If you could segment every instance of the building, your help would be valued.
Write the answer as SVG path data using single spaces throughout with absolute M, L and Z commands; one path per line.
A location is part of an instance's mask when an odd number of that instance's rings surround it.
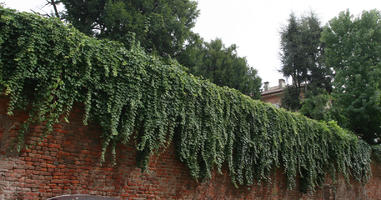
M 264 88 L 261 94 L 261 100 L 265 102 L 270 103 L 274 105 L 278 108 L 281 107 L 282 101 L 285 91 L 287 88 L 287 86 L 284 79 L 280 79 L 278 80 L 278 84 L 277 86 L 269 87 L 269 82 L 264 82 Z M 301 84 L 300 97 L 299 95 L 300 100 L 303 100 L 305 96 L 306 86 L 305 82 Z
M 264 89 L 261 94 L 261 100 L 272 104 L 279 108 L 281 105 L 283 95 L 286 88 L 286 84 L 284 79 L 280 79 L 278 80 L 278 84 L 277 86 L 269 87 L 269 82 L 264 82 Z

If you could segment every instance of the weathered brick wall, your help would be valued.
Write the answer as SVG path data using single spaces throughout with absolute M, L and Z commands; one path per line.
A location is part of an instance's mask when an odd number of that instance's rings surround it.
M 101 145 L 100 141 L 101 131 L 96 125 L 83 126 L 80 108 L 76 107 L 72 113 L 69 124 L 62 124 L 56 125 L 53 133 L 39 143 L 42 127 L 38 126 L 32 127 L 32 133 L 25 139 L 31 143 L 38 143 L 23 151 L 19 154 L 12 152 L 11 144 L 14 140 L 20 124 L 26 117 L 25 113 L 17 112 L 13 118 L 6 115 L 6 109 L 7 99 L 3 97 L 0 100 L 0 199 L 44 199 L 65 194 L 90 194 L 114 197 L 125 199 L 293 199 L 381 199 L 381 165 L 372 165 L 373 176 L 369 183 L 364 186 L 356 183 L 351 186 L 347 185 L 341 178 L 336 185 L 327 183 L 315 193 L 308 195 L 303 195 L 296 190 L 290 191 L 286 189 L 285 177 L 279 170 L 272 176 L 272 182 L 258 186 L 234 188 L 225 170 L 222 175 L 214 174 L 212 180 L 202 183 L 197 183 L 190 177 L 188 169 L 176 158 L 173 146 L 168 147 L 165 152 L 152 158 L 147 172 L 143 173 L 136 166 L 135 157 L 136 151 L 130 146 L 119 146 L 117 165 L 113 167 L 108 160 L 102 167 L 99 162 Z

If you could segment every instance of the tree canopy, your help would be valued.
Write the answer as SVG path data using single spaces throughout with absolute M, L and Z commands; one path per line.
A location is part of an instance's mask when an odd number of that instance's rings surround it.
M 201 76 L 220 86 L 227 86 L 238 90 L 245 94 L 257 99 L 259 99 L 260 95 L 261 79 L 257 76 L 257 71 L 248 65 L 246 58 L 240 57 L 237 54 L 237 49 L 236 45 L 232 45 L 226 48 L 221 39 L 216 39 L 209 42 L 204 42 L 199 36 L 195 34 L 189 45 L 188 43 L 186 50 L 179 55 L 178 58 L 179 62 L 189 68 L 189 70 L 193 75 Z
M 94 35 L 99 38 L 106 38 L 122 42 L 126 45 L 129 44 L 130 37 L 129 32 L 134 33 L 136 38 L 147 52 L 151 52 L 165 57 L 177 55 L 182 50 L 184 43 L 189 37 L 198 15 L 197 2 L 192 0 L 87 0 L 83 1 L 73 0 L 61 0 L 66 10 L 64 13 L 63 18 L 70 22 L 80 31 L 88 35 Z
M 238 58 L 235 45 L 225 48 L 221 40 L 210 41 L 210 43 L 204 42 L 200 36 L 192 32 L 191 28 L 195 25 L 195 21 L 198 15 L 197 4 L 194 0 L 120 0 L 116 1 L 106 0 L 78 1 L 74 0 L 61 0 L 66 9 L 65 14 L 61 16 L 71 23 L 82 32 L 88 35 L 119 41 L 128 46 L 132 37 L 131 33 L 135 34 L 135 38 L 146 51 L 166 58 L 170 57 L 178 59 L 179 63 L 190 68 L 190 72 L 196 75 L 202 76 L 221 86 L 228 86 L 236 89 L 255 98 L 259 98 L 260 92 L 261 81 L 257 75 L 256 70 L 249 67 L 245 58 Z
M 322 88 L 330 93 L 331 89 L 331 72 L 330 68 L 326 67 L 323 62 L 324 50 L 324 46 L 320 41 L 320 36 L 322 29 L 320 22 L 316 15 L 314 13 L 310 13 L 310 15 L 298 18 L 292 13 L 289 18 L 287 26 L 285 26 L 281 32 L 281 60 L 282 64 L 281 71 L 285 77 L 291 77 L 292 81 L 292 85 L 286 90 L 286 94 L 282 103 L 283 107 L 293 110 L 298 110 L 301 106 L 300 95 L 302 90 L 314 90 L 314 94 Z
M 322 35 L 322 39 L 326 47 L 325 53 L 326 59 L 326 65 L 333 68 L 335 72 L 333 95 L 335 99 L 334 104 L 342 118 L 337 119 L 342 125 L 349 128 L 358 134 L 369 143 L 380 143 L 381 131 L 381 13 L 377 10 L 364 11 L 360 17 L 355 18 L 347 11 L 342 13 L 330 21 L 328 26 L 326 26 Z

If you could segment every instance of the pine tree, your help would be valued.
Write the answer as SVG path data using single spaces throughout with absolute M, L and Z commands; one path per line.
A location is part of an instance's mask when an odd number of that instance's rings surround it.
M 300 109 L 302 105 L 301 96 L 301 91 L 312 90 L 314 94 L 321 92 L 320 88 L 324 88 L 324 91 L 331 92 L 331 70 L 325 66 L 323 62 L 324 50 L 324 46 L 320 41 L 320 36 L 322 29 L 319 20 L 313 12 L 308 16 L 297 18 L 292 12 L 288 21 L 288 25 L 281 30 L 281 58 L 282 66 L 281 71 L 285 77 L 291 77 L 292 81 L 292 85 L 288 87 L 282 100 L 282 106 L 291 110 L 296 110 Z M 309 96 L 313 99 L 313 94 Z

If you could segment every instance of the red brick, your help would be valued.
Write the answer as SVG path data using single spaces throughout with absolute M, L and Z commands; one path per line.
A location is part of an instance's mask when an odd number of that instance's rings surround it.
M 273 175 L 272 184 L 262 184 L 262 186 L 241 187 L 236 189 L 231 182 L 227 170 L 223 168 L 223 175 L 214 172 L 211 180 L 198 183 L 191 177 L 186 166 L 177 159 L 173 145 L 168 147 L 167 151 L 152 157 L 148 172 L 143 174 L 136 164 L 136 152 L 132 142 L 126 146 L 122 145 L 118 146 L 118 165 L 113 168 L 109 160 L 101 166 L 99 162 L 101 150 L 101 128 L 94 125 L 82 126 L 82 117 L 83 109 L 79 106 L 75 106 L 71 115 L 69 124 L 59 124 L 54 126 L 54 133 L 49 135 L 40 145 L 31 145 L 29 149 L 21 153 L 19 157 L 7 157 L 5 153 L 1 157 L 0 161 L 1 185 L 6 186 L 1 188 L 1 197 L 12 200 L 17 199 L 44 199 L 65 194 L 90 194 L 115 197 L 123 199 L 303 199 L 348 199 L 372 199 L 381 200 L 381 165 L 373 164 L 372 169 L 373 176 L 365 186 L 353 181 L 349 187 L 341 176 L 338 180 L 338 184 L 333 185 L 328 178 L 325 186 L 311 194 L 301 194 L 298 189 L 286 190 L 286 178 L 280 169 Z M 44 127 L 40 125 L 32 128 L 27 138 L 35 142 L 40 141 L 41 131 Z M 17 111 L 13 119 L 15 124 L 19 124 L 26 119 L 27 114 Z M 5 115 L 7 99 L 0 97 L 0 115 Z M 2 144 L 8 144 L 16 135 L 1 139 Z M 14 129 L 12 134 L 16 134 L 18 130 Z M 0 126 L 0 138 L 2 129 Z
M 58 144 L 49 144 L 48 147 L 51 148 L 59 148 L 62 146 Z
M 56 168 L 56 166 L 51 164 L 47 164 L 46 167 L 51 168 Z

